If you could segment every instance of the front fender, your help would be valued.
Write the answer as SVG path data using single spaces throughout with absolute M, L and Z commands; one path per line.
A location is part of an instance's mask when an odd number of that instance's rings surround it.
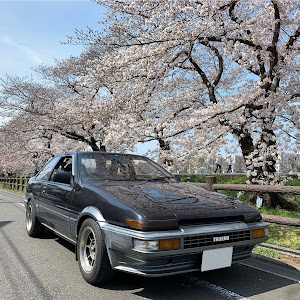
M 27 205 L 29 200 L 32 201 L 33 205 L 34 204 L 37 210 L 38 206 L 34 197 L 33 193 L 28 193 L 30 194 L 26 194 L 24 200 L 24 205 L 26 209 L 27 207 Z
M 106 221 L 103 216 L 100 210 L 97 208 L 93 206 L 87 206 L 89 207 L 85 207 L 78 217 L 78 218 L 75 225 L 76 239 L 76 245 L 77 243 L 78 236 L 80 229 L 80 228 L 85 219 L 90 218 L 91 218 L 98 222 L 99 225 L 104 224 Z M 75 256 L 76 260 L 78 260 L 77 253 L 77 245 L 75 248 Z
M 99 209 L 93 206 L 87 206 L 89 207 L 85 207 L 78 217 L 76 224 L 76 238 L 77 238 L 81 225 L 85 219 L 89 217 L 100 223 L 100 227 L 101 225 L 101 223 L 106 222 L 106 221 L 103 216 Z

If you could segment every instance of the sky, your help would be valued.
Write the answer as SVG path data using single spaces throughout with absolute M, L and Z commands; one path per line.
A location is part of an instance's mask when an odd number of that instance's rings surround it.
M 88 26 L 96 29 L 100 27 L 97 21 L 102 19 L 103 15 L 101 7 L 95 3 L 90 1 L 57 1 L 46 1 L 42 0 L 38 1 L 6 1 L 0 0 L 0 74 L 1 78 L 5 74 L 24 76 L 29 76 L 32 72 L 31 68 L 40 64 L 44 64 L 49 65 L 54 63 L 54 59 L 59 59 L 66 58 L 71 55 L 78 55 L 83 47 L 76 45 L 63 45 L 59 42 L 67 41 L 67 35 L 73 35 L 75 28 L 80 29 L 86 29 Z
M 84 30 L 88 27 L 95 29 L 102 30 L 98 22 L 104 19 L 103 10 L 100 6 L 93 2 L 88 0 L 33 0 L 29 1 L 23 0 L 16 1 L 14 0 L 6 1 L 0 0 L 0 78 L 6 75 L 29 76 L 34 73 L 31 69 L 41 64 L 50 65 L 54 64 L 55 59 L 61 59 L 69 57 L 71 55 L 75 56 L 80 54 L 83 49 L 81 45 L 65 45 L 60 42 L 67 42 L 67 36 L 73 36 L 75 29 L 80 29 Z M 136 152 L 143 155 L 149 149 L 154 149 L 157 144 L 153 142 L 145 144 L 138 144 Z

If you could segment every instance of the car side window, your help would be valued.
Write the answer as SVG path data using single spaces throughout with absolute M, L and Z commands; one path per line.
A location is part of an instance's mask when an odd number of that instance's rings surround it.
M 54 167 L 57 163 L 59 159 L 59 157 L 54 157 L 50 162 L 46 164 L 36 177 L 37 180 L 49 180 L 50 177 L 53 169 Z
M 70 184 L 70 182 L 72 171 L 72 156 L 64 156 L 66 157 L 62 157 L 56 165 L 51 176 L 50 181 L 58 182 L 68 184 Z

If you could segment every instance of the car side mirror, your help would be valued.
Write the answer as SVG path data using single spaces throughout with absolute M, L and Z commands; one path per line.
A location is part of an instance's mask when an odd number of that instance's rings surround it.
M 73 186 L 74 180 L 73 175 L 71 173 L 67 172 L 58 172 L 53 175 L 53 182 L 56 182 L 66 184 Z

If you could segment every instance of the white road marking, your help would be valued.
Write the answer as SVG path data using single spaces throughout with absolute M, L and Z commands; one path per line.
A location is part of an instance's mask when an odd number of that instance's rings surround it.
M 24 207 L 25 207 L 24 204 L 25 203 L 17 203 L 20 205 Z
M 209 289 L 213 291 L 214 293 L 219 294 L 219 295 L 228 299 L 235 300 L 249 300 L 249 298 L 246 298 L 236 293 L 219 286 L 203 280 L 201 280 L 196 277 L 190 277 L 193 283 Z
M 283 275 L 278 273 L 272 272 L 268 270 L 253 266 L 243 263 L 238 263 L 241 265 L 255 269 L 261 271 L 265 272 L 269 274 L 273 275 L 286 279 L 293 281 L 296 283 L 300 283 L 300 281 L 294 278 Z

